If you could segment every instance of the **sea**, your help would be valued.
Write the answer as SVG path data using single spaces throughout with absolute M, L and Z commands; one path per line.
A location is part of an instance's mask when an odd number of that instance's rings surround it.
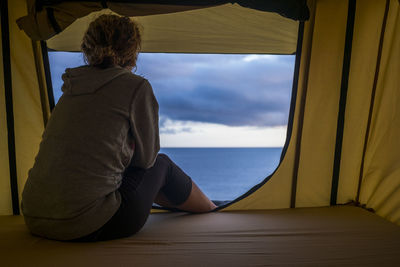
M 228 201 L 233 200 L 245 193 L 255 185 L 261 182 L 275 170 L 278 166 L 282 150 L 281 146 L 280 148 L 161 148 L 160 152 L 166 154 L 186 173 L 193 179 L 210 199 L 220 201 Z

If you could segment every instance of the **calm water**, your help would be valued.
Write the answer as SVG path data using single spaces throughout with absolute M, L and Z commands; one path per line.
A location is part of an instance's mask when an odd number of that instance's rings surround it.
M 170 156 L 202 189 L 212 200 L 232 200 L 244 193 L 253 186 L 261 181 L 274 171 L 278 164 L 282 148 L 162 148 L 161 152 Z

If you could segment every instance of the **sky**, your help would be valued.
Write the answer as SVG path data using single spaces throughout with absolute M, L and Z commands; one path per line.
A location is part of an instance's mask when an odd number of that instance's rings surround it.
M 285 140 L 290 101 L 295 57 L 291 55 L 264 55 L 184 54 L 142 53 L 139 57 L 135 73 L 148 79 L 152 86 L 160 107 L 160 141 L 162 147 L 283 147 Z M 66 68 L 76 67 L 84 64 L 82 53 L 54 52 L 49 52 L 49 56 L 54 93 L 57 101 L 61 94 L 62 76 Z

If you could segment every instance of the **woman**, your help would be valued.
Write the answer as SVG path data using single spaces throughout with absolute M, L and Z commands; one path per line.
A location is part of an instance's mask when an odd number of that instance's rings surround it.
M 132 73 L 140 48 L 141 38 L 138 26 L 128 18 L 111 15 L 102 15 L 90 24 L 82 43 L 82 49 L 88 65 L 66 70 L 62 77 L 64 81 L 62 88 L 63 93 L 46 127 L 35 163 L 29 174 L 23 193 L 22 208 L 26 224 L 33 234 L 57 240 L 84 241 L 93 241 L 106 240 L 130 236 L 140 230 L 149 215 L 153 202 L 169 207 L 191 212 L 207 212 L 217 208 L 184 172 L 165 155 L 159 154 L 158 105 L 149 82 L 145 79 Z

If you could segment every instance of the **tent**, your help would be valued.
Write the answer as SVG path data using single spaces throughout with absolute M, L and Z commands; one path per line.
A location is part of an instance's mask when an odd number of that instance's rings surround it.
M 202 265 L 295 264 L 300 265 L 327 264 L 384 265 L 393 266 L 400 262 L 400 143 L 400 0 L 313 0 L 225 1 L 217 0 L 195 1 L 130 1 L 126 0 L 106 1 L 15 0 L 1 2 L 2 62 L 0 69 L 0 152 L 0 251 L 11 266 L 32 263 L 39 266 L 82 263 L 82 257 L 95 256 L 98 264 L 111 264 L 111 255 L 119 255 L 123 266 L 134 260 L 145 265 L 189 265 L 189 260 Z M 78 51 L 81 35 L 92 18 L 105 11 L 135 17 L 145 28 L 143 51 L 152 52 L 249 53 L 297 54 L 287 137 L 280 164 L 275 172 L 238 199 L 221 207 L 219 212 L 203 216 L 186 217 L 171 213 L 154 215 L 142 237 L 113 244 L 74 246 L 54 243 L 28 236 L 19 212 L 20 195 L 40 142 L 42 132 L 53 108 L 47 50 Z M 176 228 L 170 218 L 175 218 L 183 235 L 179 238 L 164 233 Z M 166 221 L 159 230 L 156 221 Z M 189 224 L 197 230 L 185 231 Z M 146 252 L 146 244 L 155 254 Z M 114 250 L 119 245 L 124 253 Z M 211 254 L 217 261 L 208 260 Z

